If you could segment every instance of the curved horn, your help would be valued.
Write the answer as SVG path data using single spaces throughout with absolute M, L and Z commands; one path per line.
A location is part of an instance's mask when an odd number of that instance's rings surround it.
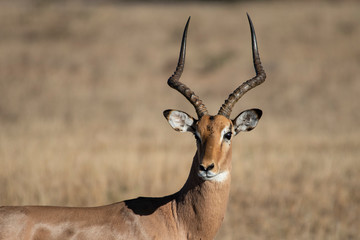
M 253 88 L 259 85 L 265 81 L 266 75 L 261 63 L 258 51 L 256 36 L 253 24 L 249 15 L 248 13 L 247 15 L 251 32 L 252 43 L 252 47 L 253 61 L 256 74 L 256 76 L 246 81 L 237 88 L 234 92 L 230 94 L 228 98 L 225 102 L 221 107 L 218 113 L 218 115 L 223 115 L 228 118 L 230 118 L 230 115 L 233 107 L 238 100 L 247 92 Z
M 181 46 L 179 58 L 178 63 L 176 69 L 174 73 L 168 80 L 168 85 L 178 91 L 188 99 L 189 101 L 194 107 L 196 111 L 199 118 L 200 118 L 204 115 L 205 115 L 209 114 L 205 106 L 199 98 L 191 89 L 184 84 L 179 81 L 180 78 L 184 68 L 185 60 L 186 48 L 186 44 L 187 32 L 190 19 L 190 17 L 189 17 L 184 29 Z

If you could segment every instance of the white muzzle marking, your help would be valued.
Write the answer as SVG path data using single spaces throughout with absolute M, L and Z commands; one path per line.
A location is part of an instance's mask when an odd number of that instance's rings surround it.
M 228 177 L 229 173 L 228 171 L 224 171 L 217 174 L 216 174 L 211 171 L 201 171 L 201 169 L 198 173 L 198 176 L 204 180 L 207 181 L 221 182 L 225 181 Z

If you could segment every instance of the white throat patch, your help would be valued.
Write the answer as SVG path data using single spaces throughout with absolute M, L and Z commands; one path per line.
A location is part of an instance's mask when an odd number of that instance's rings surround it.
M 229 171 L 225 171 L 223 172 L 222 172 L 216 175 L 215 177 L 211 178 L 211 181 L 219 182 L 223 182 L 228 179 L 229 175 Z

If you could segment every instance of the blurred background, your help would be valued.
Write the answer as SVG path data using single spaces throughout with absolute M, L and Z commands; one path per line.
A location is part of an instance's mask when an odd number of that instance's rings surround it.
M 0 2 L 0 205 L 42 205 L 87 206 L 103 205 L 140 196 L 164 196 L 178 191 L 186 180 L 195 150 L 195 141 L 191 134 L 174 132 L 163 117 L 162 111 L 169 108 L 180 109 L 196 116 L 194 109 L 179 93 L 168 87 L 166 81 L 175 69 L 183 28 L 188 16 L 192 16 L 188 36 L 187 59 L 182 81 L 191 87 L 204 101 L 211 113 L 215 114 L 230 92 L 254 74 L 252 63 L 250 35 L 246 12 L 251 15 L 257 33 L 260 55 L 268 77 L 265 83 L 245 95 L 234 108 L 233 118 L 244 109 L 256 107 L 265 112 L 256 130 L 239 135 L 233 142 L 233 163 L 232 184 L 227 214 L 217 239 L 360 239 L 360 113 L 359 109 L 360 81 L 360 3 L 356 1 L 213 1 L 186 2 L 182 1 L 84 1 L 16 0 Z

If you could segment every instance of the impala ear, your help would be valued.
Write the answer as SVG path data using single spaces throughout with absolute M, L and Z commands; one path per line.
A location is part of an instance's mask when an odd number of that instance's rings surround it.
M 250 109 L 242 112 L 232 121 L 234 126 L 235 132 L 237 134 L 242 131 L 249 131 L 255 128 L 262 115 L 262 111 L 259 109 Z
M 174 130 L 182 132 L 192 132 L 192 134 L 195 130 L 195 126 L 196 120 L 185 112 L 177 110 L 165 110 L 163 113 L 168 122 Z

